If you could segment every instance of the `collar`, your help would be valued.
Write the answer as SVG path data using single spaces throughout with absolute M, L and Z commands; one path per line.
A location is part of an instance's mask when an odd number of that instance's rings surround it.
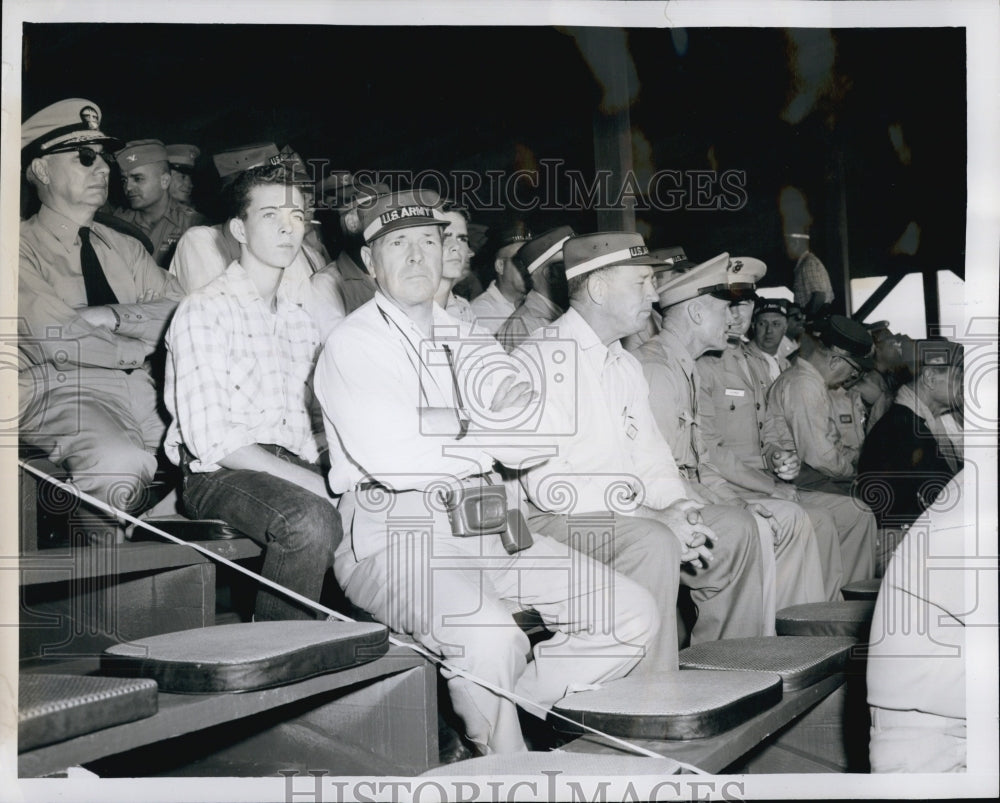
M 244 307 L 248 307 L 257 302 L 263 303 L 263 299 L 245 268 L 237 260 L 233 260 L 224 273 L 229 286 L 227 291 Z M 301 307 L 297 302 L 292 301 L 289 292 L 289 281 L 287 281 L 287 268 L 278 284 L 276 292 L 276 302 L 279 309 L 289 302 Z
M 42 203 L 37 214 L 37 218 L 40 225 L 51 234 L 64 246 L 68 249 L 72 248 L 80 244 L 78 237 L 81 225 Z M 94 234 L 107 244 L 107 239 L 103 236 L 98 228 L 102 224 L 96 224 L 92 218 L 89 226 Z
M 374 296 L 374 300 L 380 312 L 389 318 L 404 332 L 408 334 L 417 344 L 427 338 L 411 318 L 407 315 L 379 289 Z M 436 340 L 438 336 L 453 338 L 460 335 L 460 326 L 458 321 L 437 304 L 432 302 L 432 329 Z
M 617 359 L 625 352 L 619 340 L 606 347 L 596 333 L 583 317 L 571 306 L 554 324 L 558 329 L 560 337 L 574 339 L 581 353 L 603 365 L 611 359 Z
M 556 317 L 560 316 L 564 311 L 545 296 L 533 289 L 528 292 L 523 303 L 528 308 Z
M 663 327 L 654 337 L 667 356 L 677 361 L 688 376 L 693 375 L 695 368 L 695 362 L 681 340 L 670 328 Z

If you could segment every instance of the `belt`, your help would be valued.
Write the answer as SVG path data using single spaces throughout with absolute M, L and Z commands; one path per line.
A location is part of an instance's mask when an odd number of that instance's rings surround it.
M 423 489 L 410 488 L 406 489 L 392 489 L 376 480 L 369 480 L 358 482 L 352 490 L 356 492 L 366 492 L 374 490 L 390 494 L 418 492 L 416 493 L 440 492 L 445 485 L 455 489 L 475 480 L 477 484 L 495 485 L 499 483 L 493 481 L 490 474 L 478 474 L 457 479 L 456 481 L 435 483 L 429 488 Z

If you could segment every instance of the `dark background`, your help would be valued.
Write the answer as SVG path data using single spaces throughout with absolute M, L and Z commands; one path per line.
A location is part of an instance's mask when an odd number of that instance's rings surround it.
M 123 139 L 151 137 L 201 146 L 195 202 L 204 212 L 219 214 L 211 152 L 260 140 L 292 145 L 305 159 L 326 158 L 339 169 L 517 170 L 551 157 L 590 176 L 594 169 L 594 121 L 604 90 L 572 30 L 543 27 L 479 28 L 101 24 L 25 24 L 24 33 L 23 113 L 26 117 L 55 100 L 77 96 L 95 100 L 104 114 L 103 130 Z M 770 264 L 766 285 L 790 284 L 791 265 L 784 253 L 778 195 L 784 185 L 798 186 L 808 200 L 813 247 L 836 275 L 848 261 L 852 277 L 932 268 L 964 273 L 966 186 L 966 58 L 964 29 L 839 29 L 831 32 L 836 57 L 825 77 L 825 90 L 795 123 L 781 117 L 796 88 L 789 34 L 781 29 L 627 30 L 628 51 L 635 66 L 630 123 L 649 142 L 652 170 L 737 169 L 747 172 L 747 204 L 739 211 L 640 211 L 640 225 L 652 247 L 682 244 L 691 258 L 705 259 L 723 250 L 760 257 Z M 528 215 L 536 230 L 567 221 L 583 232 L 597 226 L 593 211 L 581 209 Z M 910 220 L 921 228 L 919 249 L 911 256 L 890 253 Z M 912 154 L 908 165 L 898 157 L 887 131 L 897 123 Z M 822 64 L 822 45 L 812 54 L 806 39 L 799 70 Z M 499 214 L 473 209 L 474 221 L 496 224 Z M 322 227 L 335 240 L 336 221 Z

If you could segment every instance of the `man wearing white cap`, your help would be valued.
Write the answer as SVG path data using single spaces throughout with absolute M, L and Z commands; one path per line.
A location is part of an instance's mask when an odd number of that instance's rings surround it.
M 660 633 L 640 671 L 671 670 L 677 652 L 675 593 L 678 581 L 688 587 L 699 614 L 691 634 L 692 643 L 765 634 L 767 627 L 763 605 L 762 556 L 753 516 L 737 508 L 703 504 L 693 499 L 668 445 L 657 428 L 649 402 L 649 389 L 637 360 L 622 347 L 619 339 L 642 328 L 656 296 L 652 284 L 652 265 L 656 263 L 638 233 L 604 232 L 569 238 L 562 248 L 569 287 L 570 310 L 511 353 L 520 363 L 546 369 L 537 385 L 542 396 L 541 431 L 552 433 L 557 453 L 545 463 L 526 471 L 521 480 L 528 497 L 531 527 L 613 566 L 653 593 L 664 620 Z M 596 528 L 599 538 L 587 536 Z
M 574 233 L 570 226 L 561 226 L 540 234 L 524 244 L 513 258 L 513 262 L 531 277 L 531 288 L 522 303 L 502 325 L 496 336 L 506 350 L 510 352 L 540 327 L 551 323 L 565 311 L 566 282 L 562 259 L 562 246 Z
M 702 438 L 698 394 L 699 378 L 695 360 L 705 353 L 726 347 L 727 319 L 734 303 L 754 298 L 756 282 L 767 272 L 763 262 L 749 257 L 730 258 L 726 253 L 685 271 L 660 270 L 657 285 L 663 317 L 660 332 L 633 352 L 642 365 L 650 390 L 650 404 L 660 432 L 668 443 L 681 471 L 687 476 L 693 498 L 716 504 L 746 506 L 757 518 L 765 569 L 765 613 L 791 605 L 826 600 L 821 563 L 814 529 L 805 511 L 793 502 L 764 498 L 743 502 L 748 498 L 724 480 L 709 458 L 708 450 Z
M 164 268 L 168 267 L 178 241 L 187 229 L 205 223 L 205 218 L 189 206 L 174 199 L 169 192 L 171 173 L 166 149 L 161 141 L 153 139 L 130 141 L 115 157 L 121 172 L 122 186 L 131 209 L 119 208 L 114 211 L 115 215 L 139 227 L 150 239 L 154 246 L 153 257 L 157 264 Z
M 529 433 L 494 425 L 527 408 L 531 399 L 508 357 L 491 337 L 452 317 L 433 301 L 441 274 L 441 221 L 436 217 L 437 193 L 417 190 L 384 194 L 359 210 L 367 244 L 360 254 L 379 285 L 375 298 L 347 317 L 332 333 L 320 357 L 314 377 L 333 450 L 330 488 L 343 495 L 340 510 L 352 529 L 335 556 L 335 575 L 350 600 L 395 630 L 411 634 L 421 645 L 446 658 L 449 692 L 468 739 L 485 753 L 525 751 L 515 704 L 476 681 L 516 694 L 526 710 L 539 716 L 574 685 L 599 683 L 621 677 L 637 664 L 660 621 L 650 596 L 634 583 L 541 536 L 532 539 L 517 510 L 507 510 L 506 496 L 493 471 L 495 459 L 513 468 L 543 458 L 549 449 Z M 533 651 L 510 611 L 532 606 L 557 633 L 552 641 Z M 483 364 L 506 370 L 476 373 Z
M 37 214 L 21 224 L 18 275 L 19 352 L 23 367 L 19 374 L 21 440 L 44 450 L 53 461 L 66 467 L 80 489 L 125 510 L 138 511 L 144 505 L 143 491 L 157 469 L 155 454 L 165 428 L 156 411 L 156 390 L 146 366 L 182 293 L 175 279 L 156 265 L 139 241 L 93 221 L 95 213 L 107 200 L 110 152 L 122 144 L 100 131 L 100 107 L 85 99 L 69 99 L 50 105 L 22 124 L 22 161 L 27 179 L 37 192 L 42 205 Z

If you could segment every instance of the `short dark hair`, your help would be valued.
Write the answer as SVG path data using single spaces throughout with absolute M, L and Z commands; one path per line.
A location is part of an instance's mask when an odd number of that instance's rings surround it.
M 296 185 L 293 181 L 292 171 L 282 164 L 255 167 L 241 172 L 230 185 L 228 195 L 229 217 L 245 218 L 250 205 L 250 194 L 253 188 L 258 186 L 275 185 L 285 186 L 289 193 L 288 197 L 291 198 L 290 191 Z

